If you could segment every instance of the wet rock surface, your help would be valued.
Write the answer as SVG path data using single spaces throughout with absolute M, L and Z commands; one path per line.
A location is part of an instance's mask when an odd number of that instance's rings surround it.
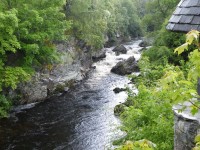
M 149 45 L 148 42 L 143 40 L 139 45 L 141 47 L 147 47 Z
M 120 46 L 117 46 L 111 51 L 115 52 L 115 53 L 117 56 L 121 54 L 126 54 L 127 53 L 127 49 L 122 45 L 118 45 Z
M 92 60 L 95 62 L 101 60 L 106 57 L 106 52 L 104 48 L 103 50 L 102 50 L 99 52 L 98 52 L 92 56 Z
M 131 74 L 133 72 L 138 72 L 139 70 L 139 68 L 134 56 L 131 57 L 126 60 L 118 62 L 111 70 L 111 72 L 112 72 L 119 75 L 124 75 Z
M 127 91 L 126 90 L 125 88 L 121 88 L 115 87 L 117 88 L 113 89 L 114 93 L 119 93 L 123 91 Z

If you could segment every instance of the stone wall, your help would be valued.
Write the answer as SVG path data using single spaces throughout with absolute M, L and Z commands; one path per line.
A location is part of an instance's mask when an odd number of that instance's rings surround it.
M 194 117 L 190 112 L 191 108 L 190 110 L 191 103 L 190 102 L 186 102 L 182 105 L 177 105 L 173 107 L 174 113 L 174 150 L 192 150 L 192 149 L 195 145 L 194 140 L 196 135 L 200 133 L 200 113 L 197 113 Z M 186 106 L 186 108 L 184 111 L 180 112 L 177 110 L 179 110 L 184 106 Z

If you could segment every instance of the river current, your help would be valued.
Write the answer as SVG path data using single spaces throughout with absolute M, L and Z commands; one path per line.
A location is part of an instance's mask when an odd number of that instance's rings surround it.
M 114 107 L 118 104 L 125 101 L 127 97 L 126 91 L 115 94 L 112 90 L 117 87 L 123 87 L 130 86 L 128 77 L 114 74 L 110 72 L 111 68 L 118 62 L 131 56 L 135 56 L 137 61 L 140 57 L 139 50 L 142 48 L 138 46 L 141 41 L 137 40 L 138 41 L 133 41 L 124 45 L 128 50 L 127 54 L 123 54 L 116 56 L 114 52 L 112 52 L 113 47 L 106 49 L 106 58 L 93 64 L 97 68 L 91 70 L 87 78 L 72 91 L 65 93 L 60 96 L 53 97 L 39 104 L 32 108 L 20 110 L 15 116 L 8 119 L 4 119 L 0 121 L 0 150 L 101 150 L 112 149 L 112 142 L 117 139 L 123 136 L 125 134 L 119 129 L 120 123 L 118 118 L 114 116 Z

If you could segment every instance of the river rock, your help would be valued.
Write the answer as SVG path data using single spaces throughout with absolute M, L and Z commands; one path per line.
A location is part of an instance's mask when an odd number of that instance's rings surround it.
M 116 88 L 112 90 L 116 93 L 119 93 L 123 91 L 127 91 L 126 90 L 125 88 L 120 88 L 116 87 Z
M 126 106 L 123 104 L 119 104 L 115 106 L 114 111 L 115 116 L 120 116 L 125 110 Z
M 19 103 L 21 104 L 28 103 L 32 103 L 37 101 L 41 101 L 47 98 L 47 85 L 43 84 L 43 82 L 37 81 L 33 82 L 32 80 L 31 82 L 24 84 L 20 85 L 20 91 L 21 99 Z
M 111 70 L 111 72 L 112 72 L 119 75 L 124 75 L 131 74 L 133 72 L 138 72 L 139 70 L 138 64 L 137 63 L 133 55 L 132 57 L 131 57 L 126 60 L 118 62 Z
M 139 44 L 140 47 L 147 47 L 148 45 L 149 44 L 145 41 L 141 41 Z
M 97 53 L 92 56 L 92 60 L 95 62 L 100 60 L 106 57 L 106 52 L 107 51 L 103 50 Z
M 122 54 L 126 54 L 127 53 L 127 49 L 122 45 L 118 45 L 120 46 L 117 46 L 111 51 L 115 52 L 116 55 Z
M 127 108 L 131 106 L 133 106 L 134 102 L 135 101 L 131 99 L 127 99 L 124 103 L 121 103 L 115 106 L 114 110 L 114 114 L 117 116 L 120 116 L 126 109 Z

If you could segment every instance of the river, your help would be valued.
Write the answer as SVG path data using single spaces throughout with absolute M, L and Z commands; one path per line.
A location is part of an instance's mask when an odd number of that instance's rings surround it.
M 15 116 L 8 119 L 4 119 L 0 121 L 0 149 L 3 150 L 101 150 L 112 149 L 112 142 L 117 139 L 123 136 L 125 134 L 119 129 L 120 123 L 118 118 L 114 116 L 114 107 L 118 104 L 125 101 L 127 97 L 126 91 L 116 94 L 112 91 L 116 87 L 122 87 L 129 86 L 129 79 L 125 76 L 120 76 L 110 72 L 111 68 L 118 62 L 123 59 L 126 59 L 134 55 L 137 61 L 140 57 L 139 50 L 142 48 L 138 46 L 141 41 L 137 40 L 126 44 L 125 46 L 128 50 L 127 54 L 123 54 L 116 56 L 112 50 L 114 48 L 107 48 L 106 58 L 93 64 L 97 68 L 91 70 L 87 78 L 72 91 L 49 99 L 39 104 L 32 108 L 20 110 Z

